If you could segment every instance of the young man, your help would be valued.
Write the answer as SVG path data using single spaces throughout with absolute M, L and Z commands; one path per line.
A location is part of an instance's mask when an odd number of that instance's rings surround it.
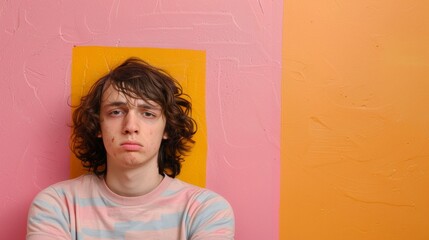
M 55 184 L 39 193 L 30 207 L 27 230 L 27 240 L 92 239 L 234 239 L 234 218 L 232 209 L 228 202 L 216 193 L 183 182 L 175 178 L 180 173 L 182 157 L 190 148 L 196 129 L 195 121 L 190 117 L 191 103 L 183 97 L 181 86 L 165 72 L 136 58 L 131 58 L 97 81 L 73 113 L 73 129 L 71 149 L 91 173 L 80 177 Z

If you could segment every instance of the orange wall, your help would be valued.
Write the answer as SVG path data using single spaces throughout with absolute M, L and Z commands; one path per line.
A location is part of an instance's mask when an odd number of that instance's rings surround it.
M 410 0 L 388 1 L 367 1 L 363 0 L 337 1 L 286 0 L 284 6 L 282 117 L 280 239 L 330 239 L 366 239 L 392 239 L 429 239 L 429 25 L 429 2 Z

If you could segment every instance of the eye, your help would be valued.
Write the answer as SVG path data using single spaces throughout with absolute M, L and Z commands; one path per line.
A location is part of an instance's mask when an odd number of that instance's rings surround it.
M 110 117 L 111 116 L 118 116 L 123 115 L 124 112 L 122 110 L 116 109 L 109 112 Z
M 151 112 L 146 111 L 142 113 L 144 117 L 149 118 L 154 118 L 157 116 L 155 114 Z

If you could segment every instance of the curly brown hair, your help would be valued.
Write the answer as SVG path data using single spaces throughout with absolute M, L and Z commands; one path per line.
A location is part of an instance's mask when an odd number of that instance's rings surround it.
M 82 163 L 87 170 L 99 176 L 105 175 L 107 171 L 107 154 L 102 139 L 96 136 L 100 133 L 100 110 L 103 92 L 110 86 L 113 86 L 116 90 L 131 98 L 139 98 L 146 101 L 151 100 L 155 102 L 161 106 L 162 112 L 166 118 L 166 124 L 165 131 L 168 137 L 162 140 L 158 156 L 158 163 L 159 173 L 162 175 L 166 174 L 171 177 L 175 177 L 181 172 L 181 163 L 184 159 L 183 157 L 190 149 L 195 142 L 192 138 L 197 129 L 196 121 L 191 117 L 192 105 L 186 98 L 191 98 L 184 93 L 180 84 L 164 70 L 157 68 L 138 58 L 133 57 L 127 60 L 94 83 L 87 95 L 82 97 L 80 103 L 73 112 L 72 121 L 71 150 Z

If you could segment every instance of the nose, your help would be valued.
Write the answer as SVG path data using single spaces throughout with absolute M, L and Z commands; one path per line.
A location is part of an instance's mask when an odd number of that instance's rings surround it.
M 139 129 L 138 120 L 136 115 L 133 111 L 129 111 L 124 118 L 123 130 L 123 134 L 135 134 L 139 133 Z

